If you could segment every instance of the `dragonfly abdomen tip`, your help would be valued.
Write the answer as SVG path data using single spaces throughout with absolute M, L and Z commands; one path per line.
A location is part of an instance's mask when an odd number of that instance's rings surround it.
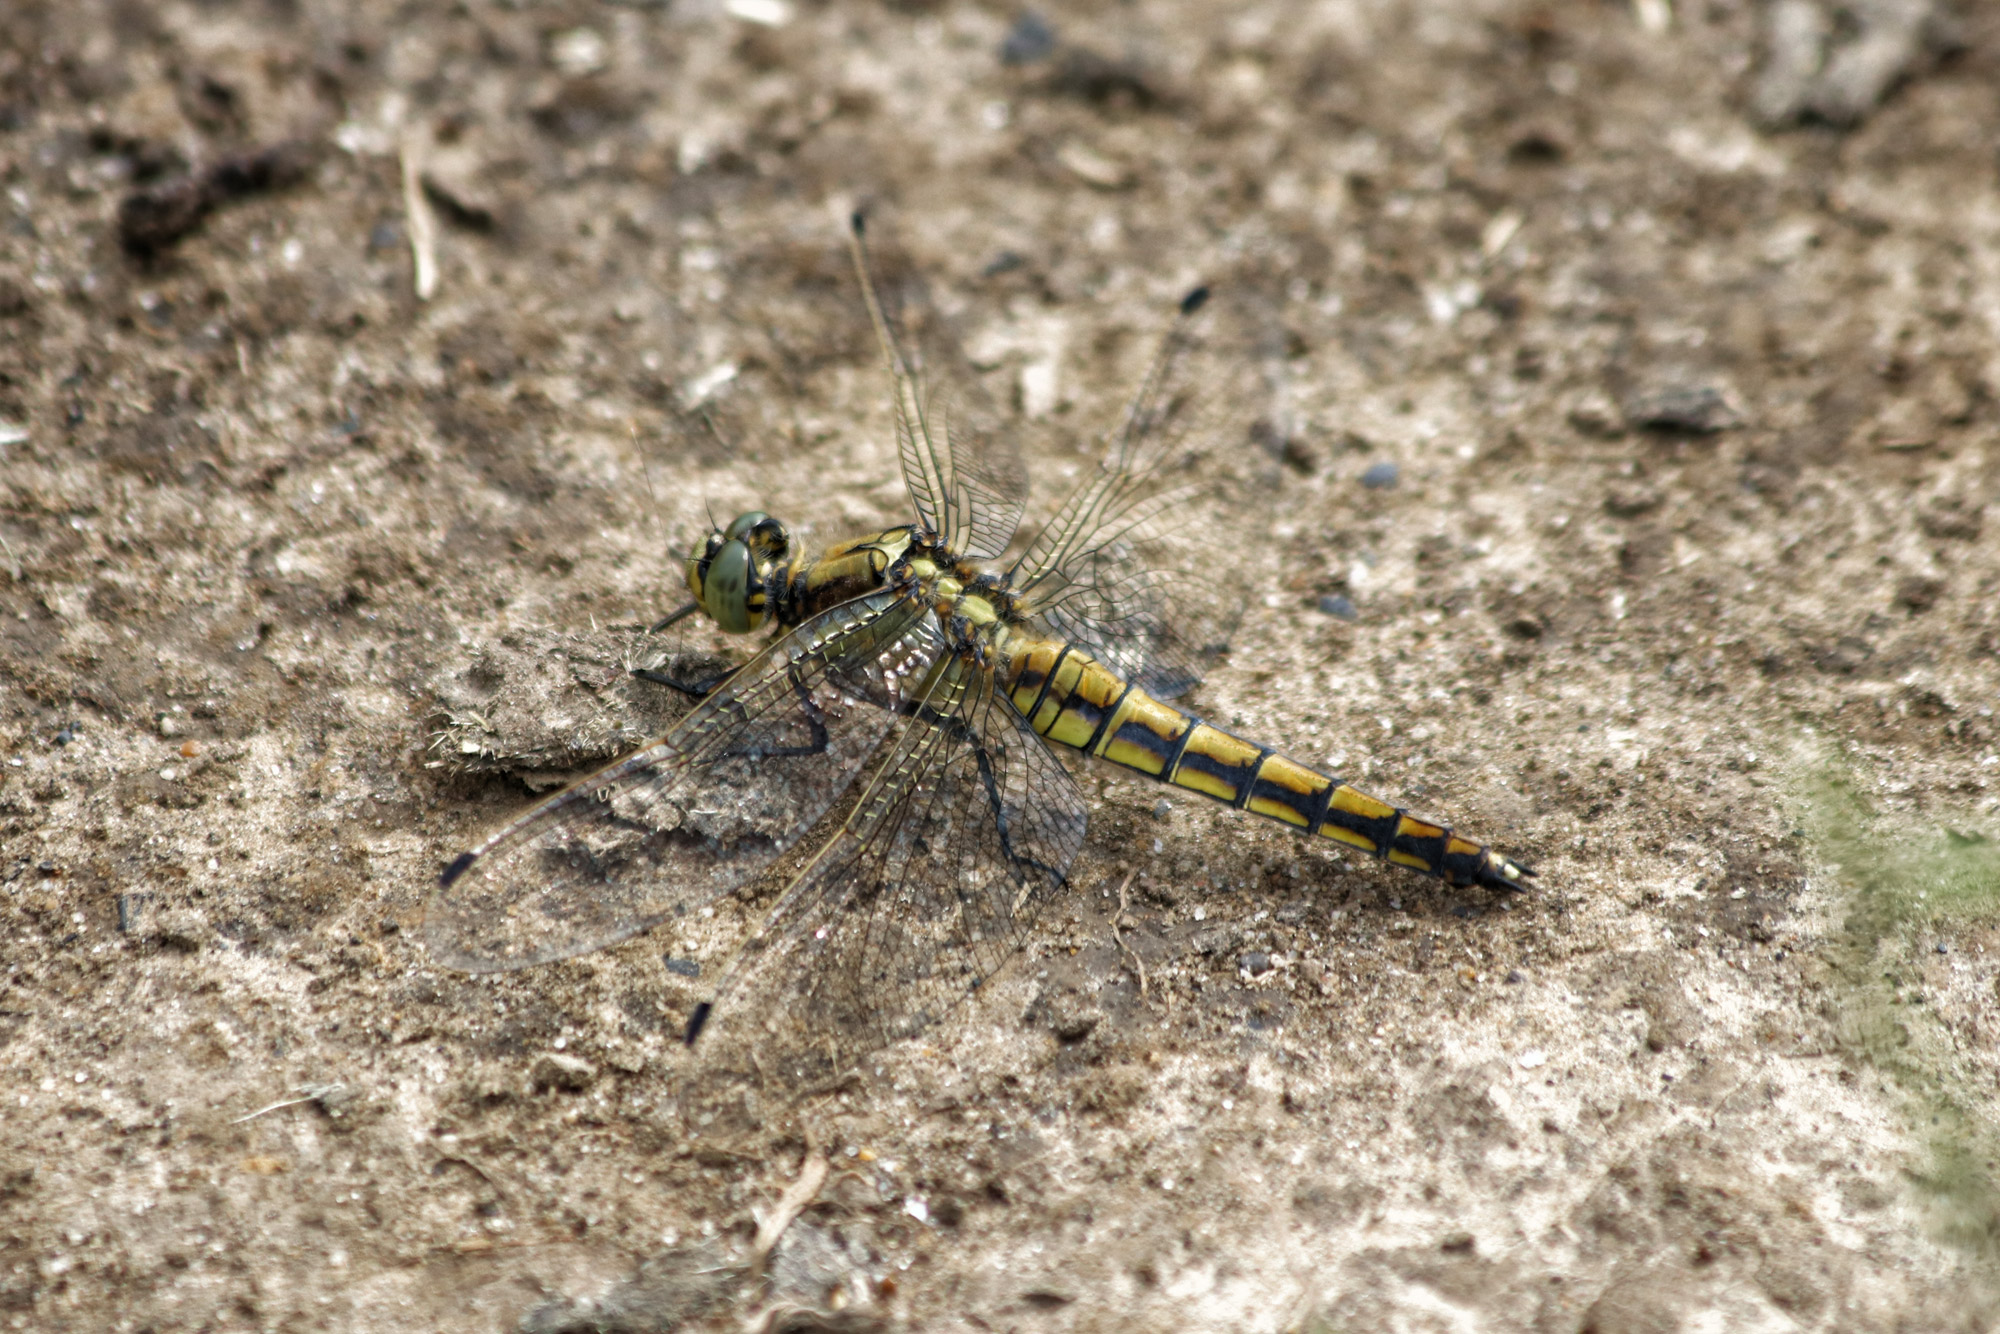
M 474 854 L 470 852 L 460 854 L 441 873 L 439 884 L 441 888 L 450 886 L 473 862 Z

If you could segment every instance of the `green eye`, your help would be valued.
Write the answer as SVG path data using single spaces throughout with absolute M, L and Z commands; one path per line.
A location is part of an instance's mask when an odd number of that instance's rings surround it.
M 740 540 L 729 540 L 709 562 L 702 581 L 701 602 L 722 631 L 735 634 L 746 633 L 755 627 L 749 606 L 750 586 L 753 571 L 750 551 Z
M 784 525 L 760 510 L 740 514 L 721 532 L 711 532 L 703 556 L 688 563 L 687 584 L 704 611 L 727 633 L 742 634 L 762 628 L 769 620 L 768 581 L 788 557 L 790 537 Z
M 769 515 L 761 511 L 752 511 L 740 515 L 733 520 L 723 535 L 726 541 L 737 542 L 745 541 L 755 529 L 769 521 Z

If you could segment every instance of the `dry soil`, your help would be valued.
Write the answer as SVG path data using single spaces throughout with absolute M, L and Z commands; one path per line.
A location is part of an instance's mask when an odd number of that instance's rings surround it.
M 0 45 L 0 1327 L 43 1331 L 816 1329 L 1973 1330 L 2000 1318 L 1994 1205 L 2000 652 L 2000 178 L 2000 9 L 1909 0 L 1514 0 L 1008 5 L 914 2 L 7 3 Z M 643 625 L 681 600 L 667 549 L 756 504 L 821 542 L 906 517 L 877 360 L 840 250 L 839 209 L 877 208 L 1012 403 L 1041 496 L 1075 473 L 1175 296 L 1198 279 L 1256 295 L 1270 316 L 1265 437 L 1284 449 L 1283 481 L 1228 549 L 1251 609 L 1202 711 L 1495 841 L 1541 871 L 1535 892 L 1508 903 L 1420 879 L 1092 769 L 1093 849 L 1029 950 L 968 1010 L 809 1099 L 765 1089 L 716 1103 L 676 1036 L 696 990 L 671 932 L 495 982 L 438 969 L 415 937 L 438 868 L 545 787 L 665 726 L 680 706 L 624 675 Z M 658 650 L 695 665 L 744 649 L 683 625 Z M 756 1237 L 792 1219 L 759 1275 Z

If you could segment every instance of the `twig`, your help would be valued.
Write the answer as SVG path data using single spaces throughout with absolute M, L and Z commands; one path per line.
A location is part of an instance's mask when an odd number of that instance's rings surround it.
M 761 1219 L 753 1242 L 751 1268 L 752 1275 L 760 1274 L 770 1254 L 790 1224 L 810 1205 L 824 1185 L 829 1172 L 828 1160 L 808 1130 L 806 1152 L 797 1178 L 784 1192 L 770 1214 Z
M 1120 920 L 1128 910 L 1128 893 L 1130 885 L 1137 874 L 1136 870 L 1127 873 L 1119 888 L 1119 907 L 1111 922 L 1112 934 L 1120 949 L 1129 956 L 1138 980 L 1142 999 L 1148 998 L 1148 982 L 1143 963 L 1135 950 L 1125 942 L 1120 931 Z
M 436 219 L 421 184 L 421 145 L 415 131 L 405 136 L 400 153 L 404 205 L 413 261 L 413 285 L 418 301 L 428 302 L 436 291 L 438 276 L 436 253 Z
M 240 1124 L 277 1110 L 303 1104 L 320 1102 L 342 1092 L 346 1086 L 341 1083 L 325 1084 L 307 1084 L 298 1086 L 296 1090 L 301 1096 L 276 1102 L 233 1120 L 229 1124 Z
M 502 1250 L 573 1244 L 573 1238 L 556 1237 L 547 1239 L 504 1239 L 473 1237 L 453 1242 L 436 1244 L 429 1248 L 434 1253 L 446 1252 L 461 1255 L 470 1255 Z

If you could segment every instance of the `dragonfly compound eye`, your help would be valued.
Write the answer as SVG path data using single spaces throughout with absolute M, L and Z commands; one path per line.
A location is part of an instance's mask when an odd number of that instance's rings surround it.
M 724 531 L 711 535 L 704 555 L 688 564 L 688 587 L 704 610 L 727 633 L 748 633 L 762 628 L 771 616 L 766 586 L 773 570 L 789 556 L 789 534 L 782 524 L 760 511 L 741 514 Z
M 722 630 L 729 633 L 747 633 L 762 624 L 762 580 L 757 578 L 750 550 L 742 541 L 725 541 L 713 556 L 706 556 L 691 566 L 689 584 L 703 608 Z M 758 614 L 753 617 L 751 603 L 753 579 L 756 584 Z
M 772 522 L 766 513 L 759 511 L 742 513 L 732 521 L 722 535 L 725 541 L 746 541 L 762 525 Z

